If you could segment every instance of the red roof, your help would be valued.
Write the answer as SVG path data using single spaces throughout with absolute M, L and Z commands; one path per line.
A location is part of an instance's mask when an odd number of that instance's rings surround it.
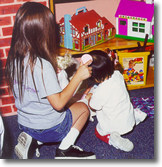
M 62 17 L 59 22 L 60 24 L 64 22 L 64 17 Z
M 115 26 L 113 24 L 104 17 L 102 17 L 102 23 L 107 25 L 106 26 L 107 29 L 113 28 Z M 109 24 L 106 24 L 107 22 Z
M 72 16 L 70 21 L 71 23 L 71 24 L 75 26 L 78 30 L 80 32 L 84 31 L 83 27 L 84 28 L 87 24 L 91 27 L 89 28 L 94 28 L 96 27 L 96 23 L 100 20 L 102 20 L 102 22 L 103 24 L 108 23 L 108 28 L 113 28 L 114 26 L 104 17 L 102 17 L 93 10 L 88 11 L 88 10 L 85 12 L 81 12 L 77 14 L 79 15 L 73 14 L 73 16 Z M 63 17 L 60 21 L 61 24 L 64 20 Z

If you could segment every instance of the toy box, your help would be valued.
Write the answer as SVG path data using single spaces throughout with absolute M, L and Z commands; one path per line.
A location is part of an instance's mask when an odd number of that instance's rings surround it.
M 106 17 L 102 17 L 94 10 L 89 10 L 84 6 L 82 7 L 77 9 L 75 14 L 71 15 L 69 14 L 63 15 L 65 16 L 61 18 L 59 22 L 60 32 L 60 46 L 63 47 L 73 50 L 79 51 L 83 51 L 102 43 L 110 39 L 115 36 L 115 29 L 113 25 L 108 21 Z
M 122 65 L 124 69 L 123 75 L 126 83 L 128 87 L 131 86 L 144 86 L 146 84 L 147 68 L 148 61 L 148 57 L 150 53 L 151 52 L 134 52 L 130 53 L 124 52 L 118 52 L 119 62 Z

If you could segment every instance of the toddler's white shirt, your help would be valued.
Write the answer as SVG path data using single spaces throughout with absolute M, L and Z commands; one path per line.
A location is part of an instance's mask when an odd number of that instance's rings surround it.
M 130 101 L 129 95 L 126 88 L 123 76 L 122 75 L 119 71 L 115 71 L 111 78 L 103 82 L 95 89 L 90 101 L 90 106 L 94 109 L 98 111 L 96 111 L 96 115 L 98 122 L 97 127 L 96 127 L 98 132 L 102 135 L 104 135 L 109 134 L 113 132 L 117 132 L 122 135 L 123 134 L 127 133 L 132 130 L 135 123 L 134 113 L 133 111 L 133 107 Z

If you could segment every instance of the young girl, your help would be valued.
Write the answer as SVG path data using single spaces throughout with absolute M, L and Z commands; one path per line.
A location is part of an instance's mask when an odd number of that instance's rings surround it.
M 128 152 L 132 150 L 134 146 L 132 142 L 128 139 L 121 137 L 121 135 L 125 134 L 131 131 L 136 123 L 137 124 L 145 119 L 146 115 L 145 113 L 137 109 L 134 110 L 129 97 L 125 84 L 122 74 L 117 70 L 115 70 L 114 63 L 108 55 L 109 54 L 99 50 L 95 50 L 88 53 L 92 56 L 93 60 L 91 65 L 92 69 L 92 75 L 90 79 L 90 83 L 94 85 L 98 85 L 97 87 L 93 88 L 93 92 L 88 94 L 86 98 L 89 102 L 89 106 L 92 110 L 96 110 L 96 115 L 98 123 L 96 127 L 95 133 L 98 138 L 111 145 L 117 148 Z
M 66 109 L 65 107 L 80 83 L 91 76 L 91 67 L 87 67 L 90 61 L 85 64 L 81 64 L 73 78 L 63 90 L 61 89 L 56 76 L 57 66 L 56 59 L 57 55 L 57 51 L 55 33 L 55 21 L 54 16 L 50 10 L 42 4 L 34 2 L 27 2 L 21 6 L 16 15 L 11 44 L 11 47 L 8 56 L 6 66 L 6 76 L 15 97 L 15 104 L 17 108 L 18 117 L 18 121 L 20 128 L 23 132 L 18 136 L 18 143 L 15 148 L 15 152 L 20 159 L 27 159 L 34 148 L 35 143 L 37 147 L 37 141 L 44 143 L 51 142 L 62 142 L 56 152 L 55 158 L 73 159 L 74 158 L 94 159 L 95 155 L 91 152 L 87 152 L 74 145 L 75 142 L 80 132 L 84 126 L 89 116 L 89 111 L 87 107 L 84 103 L 76 103 Z

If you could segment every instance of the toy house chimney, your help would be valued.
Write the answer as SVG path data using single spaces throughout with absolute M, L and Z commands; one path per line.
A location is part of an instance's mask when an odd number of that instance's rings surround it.
M 153 4 L 154 2 L 154 0 L 146 0 L 146 4 Z
M 64 44 L 65 47 L 71 49 L 72 49 L 72 37 L 71 32 L 72 34 L 71 29 L 70 21 L 71 19 L 71 15 L 67 14 L 65 16 L 64 14 L 64 19 L 65 29 Z

